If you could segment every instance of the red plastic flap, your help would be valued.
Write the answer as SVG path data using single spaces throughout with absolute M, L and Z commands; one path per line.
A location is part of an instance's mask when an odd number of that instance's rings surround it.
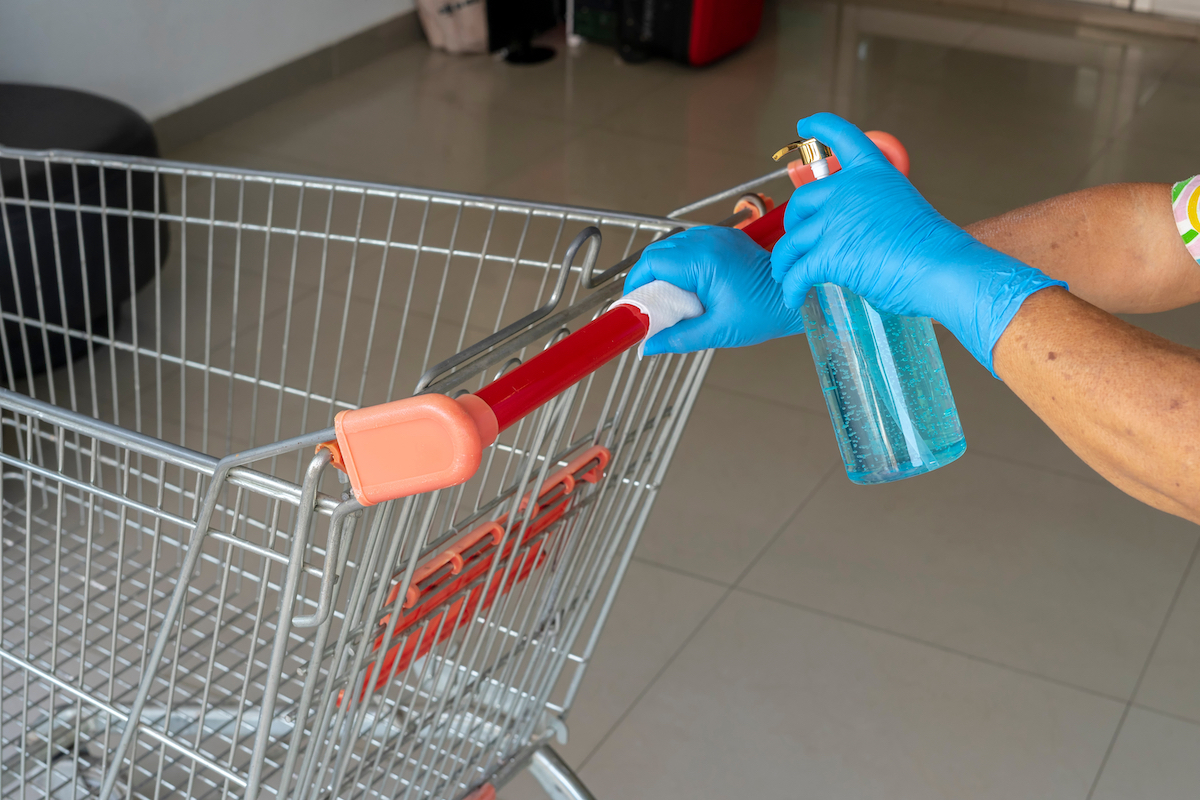
M 524 580 L 547 559 L 546 545 L 554 532 L 541 535 L 563 518 L 570 506 L 569 497 L 580 482 L 598 483 L 612 455 L 606 447 L 597 445 L 588 449 L 546 479 L 540 487 L 527 528 L 503 541 L 510 521 L 507 514 L 479 526 L 458 539 L 415 570 L 401 607 L 403 614 L 396 627 L 392 646 L 387 650 L 377 675 L 368 672 L 363 684 L 362 697 L 374 683 L 376 690 L 383 689 L 392 676 L 404 672 L 414 659 L 422 657 L 493 603 L 497 597 Z M 379 621 L 380 634 L 375 643 L 376 651 L 383 645 L 383 632 L 392 617 L 388 613 Z M 396 583 L 390 591 L 385 604 L 394 606 L 403 583 Z M 479 583 L 499 557 L 491 584 Z M 522 522 L 532 493 L 526 493 L 520 504 Z M 503 578 L 504 563 L 516 558 L 507 578 Z

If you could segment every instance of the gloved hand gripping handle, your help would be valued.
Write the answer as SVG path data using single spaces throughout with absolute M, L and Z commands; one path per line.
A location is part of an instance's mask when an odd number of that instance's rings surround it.
M 453 399 L 439 394 L 423 394 L 376 406 L 340 412 L 335 419 L 336 440 L 320 445 L 333 453 L 333 464 L 347 473 L 356 499 L 365 506 L 456 485 L 471 479 L 480 465 L 483 450 L 502 432 L 574 384 L 628 350 L 642 343 L 651 333 L 683 319 L 679 311 L 704 312 L 698 299 L 680 296 L 690 294 L 670 286 L 670 291 L 646 292 L 640 300 L 620 302 L 582 328 L 472 394 Z M 743 231 L 767 250 L 783 235 L 784 204 L 746 226 Z

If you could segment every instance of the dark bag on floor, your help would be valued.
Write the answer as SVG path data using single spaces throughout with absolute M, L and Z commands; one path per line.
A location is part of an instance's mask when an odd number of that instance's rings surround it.
M 149 171 L 54 163 L 47 174 L 45 161 L 0 157 L 0 180 L 5 200 L 0 221 L 0 311 L 12 315 L 3 322 L 2 338 L 8 357 L 0 350 L 0 380 L 15 380 L 64 365 L 87 352 L 89 341 L 78 333 L 89 326 L 95 336 L 108 337 L 123 303 L 155 276 L 169 249 L 167 222 L 154 223 L 149 214 L 166 211 L 163 184 Z M 0 84 L 0 144 L 29 149 L 57 148 L 150 157 L 159 155 L 151 125 L 129 108 L 108 99 L 67 89 L 19 84 Z M 45 207 L 53 198 L 58 210 L 53 213 Z M 23 316 L 25 325 L 11 317 Z
M 740 48 L 755 37 L 760 27 L 764 0 L 623 0 L 619 23 L 618 38 L 622 56 L 629 60 L 637 60 L 654 55 L 662 55 L 693 66 L 708 64 Z

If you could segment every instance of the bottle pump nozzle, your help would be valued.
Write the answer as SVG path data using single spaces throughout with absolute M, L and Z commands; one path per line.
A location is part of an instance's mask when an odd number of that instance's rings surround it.
M 815 138 L 809 138 L 796 141 L 781 149 L 773 155 L 773 159 L 777 161 L 786 154 L 796 150 L 800 150 L 800 159 L 806 165 L 811 166 L 814 178 L 818 179 L 826 177 L 830 174 L 827 158 L 832 155 L 832 150 Z
M 938 344 L 929 318 L 900 317 L 875 309 L 865 299 L 844 288 L 825 282 L 812 286 L 801 308 L 807 336 L 848 476 L 854 483 L 869 484 L 888 482 L 934 470 L 959 458 L 967 448 Z M 813 179 L 829 177 L 834 153 L 814 137 L 793 142 L 773 155 L 776 161 L 789 152 L 799 151 L 800 161 L 810 168 Z M 908 156 L 894 137 L 868 135 L 902 172 L 906 172 Z

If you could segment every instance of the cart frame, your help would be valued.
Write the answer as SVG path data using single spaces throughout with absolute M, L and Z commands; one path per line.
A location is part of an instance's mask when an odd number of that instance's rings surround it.
M 555 797 L 591 797 L 548 743 L 566 736 L 565 721 L 711 360 L 711 352 L 639 360 L 627 354 L 553 400 L 492 446 L 475 482 L 367 507 L 354 498 L 331 465 L 332 418 L 337 411 L 392 399 L 398 392 L 407 325 L 419 318 L 429 326 L 414 392 L 452 394 L 508 370 L 594 316 L 621 292 L 619 279 L 646 243 L 688 225 L 675 219 L 169 161 L 0 148 L 0 164 L 20 177 L 20 195 L 0 188 L 0 207 L 14 297 L 0 311 L 5 388 L 0 388 L 2 522 L 0 780 L 6 797 L 155 797 L 166 791 L 189 797 L 462 797 L 528 768 Z M 88 274 L 84 243 L 88 219 L 98 219 L 107 279 L 104 301 L 73 324 L 64 302 L 72 268 Z M 110 275 L 128 268 L 132 286 L 137 235 L 151 236 L 158 275 L 122 311 Z M 52 355 L 55 339 L 86 354 L 41 376 L 15 377 L 13 353 Z M 473 583 L 449 582 L 463 567 L 447 549 L 489 524 L 495 536 L 472 539 L 481 567 Z M 491 269 L 509 272 L 488 333 L 473 343 Z M 390 268 L 408 283 L 397 335 L 380 312 Z M 437 362 L 455 269 L 470 277 L 467 301 Z M 397 336 L 386 391 L 370 367 L 386 332 Z M 781 170 L 675 212 L 687 213 L 741 194 L 786 172 Z M 282 321 L 278 379 L 264 370 L 264 344 Z M 23 307 L 19 265 L 32 266 L 38 308 Z M 423 319 L 418 284 L 431 272 L 437 285 L 430 320 Z M 232 304 L 229 342 L 215 334 L 223 290 Z M 310 342 L 292 314 L 305 303 L 315 308 Z M 121 205 L 105 202 L 113 174 L 126 180 Z M 133 185 L 153 181 L 153 203 L 138 207 Z M 530 255 L 542 222 L 549 255 Z M 621 247 L 598 272 L 603 240 Z M 364 342 L 361 376 L 354 376 L 355 341 Z M 294 405 L 300 428 L 291 436 L 283 419 Z M 50 228 L 52 249 L 38 246 L 37 226 Z M 128 253 L 114 253 L 110 243 L 123 228 Z M 239 303 L 253 319 L 239 326 Z M 80 256 L 71 261 L 72 225 Z M 98 175 L 98 196 L 84 186 Z

